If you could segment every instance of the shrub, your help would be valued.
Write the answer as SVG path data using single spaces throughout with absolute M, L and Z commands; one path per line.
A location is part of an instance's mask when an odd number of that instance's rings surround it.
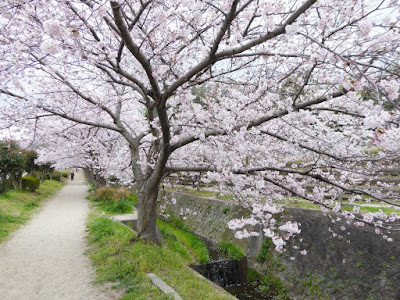
M 94 196 L 97 201 L 106 202 L 115 202 L 119 201 L 123 198 L 123 194 L 122 190 L 118 190 L 114 188 L 110 187 L 103 187 L 98 189 L 94 191 Z
M 35 192 L 37 188 L 38 188 L 40 184 L 40 180 L 38 178 L 31 176 L 25 176 L 23 177 L 22 178 L 22 189 L 24 190 L 28 190 L 31 192 Z
M 46 179 L 56 180 L 54 181 L 59 181 L 60 179 L 60 172 L 56 171 L 53 171 L 53 173 L 52 171 L 50 175 L 50 173 L 48 174 L 47 175 L 48 179 L 47 177 Z
M 135 204 L 137 205 L 137 198 L 135 194 L 130 192 L 129 190 L 125 190 L 125 191 L 108 186 L 109 187 L 103 187 L 98 189 L 94 191 L 94 201 L 102 202 L 98 205 L 106 211 L 112 213 L 131 213 Z
M 10 179 L 15 190 L 20 188 L 20 180 L 25 169 L 26 159 L 25 155 L 22 151 L 22 149 L 18 146 L 16 142 L 12 141 L 0 141 L 0 193 L 4 192 L 7 188 L 7 179 Z
M 51 177 L 52 180 L 59 181 L 60 179 L 60 171 L 53 171 Z M 68 178 L 69 174 L 69 172 L 65 170 L 63 171 L 62 172 L 62 177 L 67 178 Z

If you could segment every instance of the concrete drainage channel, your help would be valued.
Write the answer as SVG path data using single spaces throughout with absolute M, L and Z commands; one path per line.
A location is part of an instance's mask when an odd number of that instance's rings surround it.
M 148 273 L 147 276 L 151 279 L 152 283 L 160 289 L 164 294 L 172 296 L 176 300 L 183 300 L 181 296 L 171 287 L 160 278 L 156 275 L 152 273 Z M 136 227 L 137 219 L 137 211 L 133 211 L 135 212 L 132 214 L 116 215 L 109 218 L 131 229 Z M 207 281 L 214 286 L 214 287 L 222 292 L 224 292 L 228 295 L 234 300 L 238 299 L 232 295 L 216 284 L 192 269 L 195 275 Z

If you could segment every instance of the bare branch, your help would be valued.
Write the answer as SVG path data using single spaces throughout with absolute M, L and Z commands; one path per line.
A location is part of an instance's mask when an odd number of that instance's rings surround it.
M 153 75 L 153 71 L 148 59 L 145 55 L 135 43 L 132 38 L 130 34 L 129 30 L 125 23 L 123 19 L 121 8 L 118 2 L 114 1 L 110 1 L 115 21 L 120 33 L 121 38 L 123 39 L 126 46 L 132 54 L 138 61 L 141 64 L 145 71 L 153 90 L 156 101 L 161 101 L 161 91 L 156 79 L 155 79 Z

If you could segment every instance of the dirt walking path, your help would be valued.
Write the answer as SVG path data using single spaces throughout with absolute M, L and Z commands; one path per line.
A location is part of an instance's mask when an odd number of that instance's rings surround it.
M 85 234 L 85 224 L 89 210 L 88 204 L 85 198 L 87 191 L 87 186 L 84 181 L 83 173 L 81 169 L 76 175 L 74 180 L 64 187 L 59 193 L 46 203 L 39 213 L 26 225 L 12 235 L 9 240 L 0 245 L 0 300 L 7 300 L 92 300 L 114 299 L 116 297 L 109 291 L 103 292 L 100 287 L 90 284 L 96 277 L 85 254 L 86 247 Z

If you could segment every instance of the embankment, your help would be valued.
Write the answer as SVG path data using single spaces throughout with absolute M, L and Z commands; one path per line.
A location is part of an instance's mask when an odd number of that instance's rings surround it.
M 294 299 L 400 299 L 400 234 L 393 234 L 394 242 L 386 242 L 382 237 L 374 233 L 374 229 L 369 227 L 350 227 L 340 221 L 333 223 L 318 211 L 302 209 L 287 209 L 283 217 L 301 223 L 302 234 L 288 244 L 287 251 L 282 254 L 274 254 L 264 261 L 260 262 L 260 251 L 265 239 L 262 235 L 256 238 L 241 240 L 235 239 L 233 233 L 226 225 L 229 220 L 246 216 L 249 212 L 237 205 L 228 202 L 191 196 L 186 194 L 169 192 L 160 192 L 160 207 L 165 208 L 164 213 L 180 219 L 196 233 L 214 242 L 229 241 L 242 248 L 248 256 L 249 266 L 261 273 L 269 272 L 280 278 Z M 302 249 L 307 249 L 307 255 L 300 255 Z M 330 230 L 336 232 L 339 237 L 333 237 Z

